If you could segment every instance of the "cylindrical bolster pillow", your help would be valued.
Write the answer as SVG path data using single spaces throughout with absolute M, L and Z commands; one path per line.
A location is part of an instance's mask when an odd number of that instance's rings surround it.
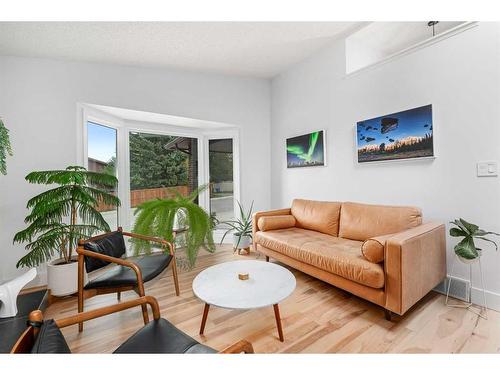
M 364 241 L 361 248 L 363 256 L 369 261 L 373 263 L 379 263 L 384 261 L 384 252 L 386 240 L 395 234 L 390 234 L 388 235 L 379 236 L 370 238 Z
M 273 230 L 290 228 L 295 226 L 296 221 L 293 215 L 277 215 L 275 216 L 266 216 L 260 217 L 257 223 L 259 230 L 264 231 L 268 231 Z

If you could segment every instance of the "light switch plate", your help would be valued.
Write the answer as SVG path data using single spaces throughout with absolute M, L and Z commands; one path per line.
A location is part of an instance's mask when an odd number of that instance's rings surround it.
M 477 176 L 480 177 L 494 177 L 498 176 L 498 163 L 495 161 L 482 161 L 477 163 Z

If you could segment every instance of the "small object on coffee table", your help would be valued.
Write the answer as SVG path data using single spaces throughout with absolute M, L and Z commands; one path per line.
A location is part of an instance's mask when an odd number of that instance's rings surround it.
M 242 280 L 248 280 L 249 278 L 249 274 L 247 273 L 239 273 L 238 276 L 239 279 Z
M 197 275 L 193 282 L 193 291 L 196 296 L 205 303 L 199 335 L 203 335 L 209 311 L 211 305 L 221 308 L 247 310 L 273 306 L 276 323 L 278 331 L 279 340 L 283 342 L 284 338 L 278 304 L 286 298 L 295 290 L 296 280 L 293 274 L 287 269 L 277 264 L 254 260 L 242 260 L 218 264 L 208 268 Z M 253 277 L 243 282 L 234 276 L 243 269 Z

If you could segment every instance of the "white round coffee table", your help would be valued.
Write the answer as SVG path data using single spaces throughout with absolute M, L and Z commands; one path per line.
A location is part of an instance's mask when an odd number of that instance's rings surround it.
M 205 303 L 200 331 L 203 335 L 210 305 L 228 309 L 256 309 L 273 305 L 280 341 L 284 341 L 278 304 L 292 293 L 296 286 L 296 280 L 293 274 L 287 269 L 274 263 L 252 260 L 242 260 L 223 263 L 209 267 L 196 276 L 193 282 L 193 291 L 196 296 Z M 240 280 L 238 275 L 246 272 L 250 277 L 246 280 Z

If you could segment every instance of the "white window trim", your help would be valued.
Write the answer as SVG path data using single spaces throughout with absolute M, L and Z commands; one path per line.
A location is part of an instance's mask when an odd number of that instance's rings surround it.
M 123 143 L 124 131 L 124 124 L 122 120 L 113 116 L 79 104 L 78 107 L 79 118 L 77 122 L 77 164 L 88 168 L 87 126 L 86 125 L 88 121 L 116 130 L 116 173 L 118 180 L 127 175 L 125 167 L 123 150 L 119 146 Z M 124 226 L 127 221 L 127 212 L 123 204 L 128 195 L 126 190 L 123 185 L 119 183 L 117 187 L 117 195 L 122 204 L 117 210 L 117 222 L 118 226 Z
M 209 144 L 209 140 L 216 139 L 232 139 L 233 143 L 233 217 L 239 217 L 239 211 L 237 202 L 241 202 L 240 162 L 240 150 L 239 137 L 240 133 L 238 128 L 235 129 L 212 131 L 205 135 L 204 140 L 204 148 L 206 151 L 206 162 L 204 168 L 204 172 L 206 181 L 209 181 L 209 161 L 208 156 Z M 222 229 L 214 229 L 214 239 L 216 243 L 220 242 L 225 231 Z M 202 195 L 205 203 L 206 202 L 205 210 L 209 211 L 210 207 L 209 196 L 209 191 L 205 191 Z M 224 243 L 232 243 L 231 236 L 226 236 Z

